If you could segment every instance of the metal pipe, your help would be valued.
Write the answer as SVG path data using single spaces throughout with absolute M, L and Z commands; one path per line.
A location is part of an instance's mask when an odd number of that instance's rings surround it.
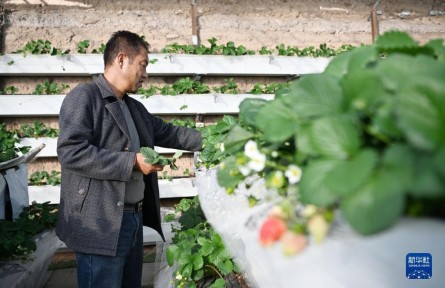
M 374 10 L 377 10 L 378 5 L 380 4 L 381 0 L 377 0 L 374 4 L 372 10 L 370 11 Z M 368 21 L 372 20 L 371 19 L 371 14 L 368 18 Z
M 372 41 L 373 43 L 378 36 L 379 34 L 379 27 L 376 10 L 374 8 L 371 12 L 371 29 L 372 37 Z
M 197 18 L 197 5 L 195 0 L 192 0 L 191 5 L 191 9 L 192 27 L 192 44 L 194 45 L 198 45 L 199 43 L 198 39 Z

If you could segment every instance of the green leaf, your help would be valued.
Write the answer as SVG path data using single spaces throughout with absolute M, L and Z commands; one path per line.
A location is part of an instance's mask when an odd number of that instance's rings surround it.
M 384 152 L 380 167 L 371 179 L 354 193 L 344 199 L 341 205 L 341 209 L 349 223 L 359 232 L 363 234 L 371 234 L 382 230 L 388 227 L 402 215 L 405 204 L 405 193 L 411 183 L 413 177 L 412 170 L 414 162 L 412 157 L 413 153 L 408 146 L 400 145 L 393 145 Z
M 445 47 L 443 43 L 444 41 L 444 39 L 435 39 L 431 40 L 426 44 L 423 46 L 431 48 L 434 52 L 434 53 L 438 60 L 444 62 L 445 60 Z
M 298 153 L 304 156 L 317 156 L 318 154 L 312 142 L 311 137 L 311 133 L 312 129 L 311 128 L 312 124 L 303 124 L 298 127 L 298 129 L 296 133 L 296 147 L 297 153 Z
M 257 125 L 264 133 L 264 139 L 274 142 L 280 142 L 284 141 L 288 139 L 294 134 L 295 130 L 295 126 L 297 122 L 297 116 L 288 108 L 290 107 L 283 102 L 283 98 L 279 98 L 271 101 L 266 105 L 260 109 L 258 114 L 256 118 Z
M 443 175 L 436 167 L 435 163 L 440 164 L 436 162 L 439 157 L 439 154 L 435 155 L 427 154 L 420 154 L 420 153 L 416 155 L 415 166 L 415 171 L 413 179 L 413 184 L 409 188 L 409 193 L 417 198 L 431 198 L 440 196 L 445 194 L 445 183 Z M 444 165 L 445 162 L 442 162 L 441 165 Z M 442 156 L 443 161 L 445 157 Z
M 178 251 L 178 247 L 175 245 L 170 245 L 167 249 L 166 256 L 168 265 L 171 267 L 174 265 L 175 256 Z
M 193 266 L 194 270 L 198 270 L 202 268 L 204 263 L 202 256 L 198 253 L 193 256 Z
M 173 156 L 172 158 L 175 159 L 177 159 L 181 157 L 183 153 L 182 151 L 177 151 Z
M 377 153 L 372 150 L 363 150 L 350 160 L 342 161 L 338 162 L 336 166 L 328 173 L 325 180 L 325 184 L 338 196 L 345 196 L 352 193 L 368 179 L 372 174 L 377 162 Z
M 407 136 L 409 142 L 420 149 L 429 150 L 433 150 L 439 147 L 445 146 L 445 82 L 442 80 L 445 79 L 445 66 L 442 73 L 433 78 L 426 78 L 422 77 L 417 79 L 413 78 L 399 91 L 399 104 L 397 108 L 397 114 L 399 118 L 398 124 L 403 133 Z
M 179 219 L 178 220 L 178 221 L 184 229 L 189 229 L 194 227 L 205 219 L 204 215 L 200 207 L 190 207 L 187 213 L 183 213 Z
M 433 157 L 432 156 L 433 160 L 432 163 L 435 168 L 441 176 L 445 179 L 445 147 L 441 147 Z
M 340 112 L 342 110 L 343 94 L 339 82 L 337 78 L 327 74 L 317 74 L 303 77 L 301 80 L 290 82 L 289 87 L 290 91 L 288 96 L 282 97 L 278 100 L 283 100 L 281 107 L 285 107 L 284 112 L 280 106 L 272 108 L 278 111 L 268 111 L 268 113 L 282 114 L 291 114 L 287 117 L 294 121 L 293 125 L 297 124 L 300 122 L 309 118 L 323 116 Z M 269 121 L 273 122 L 276 120 L 268 118 Z M 266 109 L 268 105 L 260 111 L 260 113 Z M 290 110 L 291 112 L 286 112 Z
M 387 97 L 382 99 L 380 104 L 372 118 L 370 127 L 369 132 L 375 137 L 379 139 L 384 139 L 385 141 L 389 141 L 389 138 L 395 138 L 397 139 L 401 137 L 401 132 L 397 125 L 397 117 L 395 111 L 395 106 L 396 106 L 394 97 Z
M 197 270 L 199 271 L 195 271 L 193 278 L 194 281 L 198 281 L 202 279 L 204 276 L 204 270 L 202 269 Z
M 313 145 L 313 149 L 321 155 L 333 158 L 341 159 L 345 159 L 357 153 L 361 143 L 356 126 L 349 119 L 342 117 L 324 117 L 313 121 L 311 128 L 311 142 Z
M 207 256 L 212 253 L 215 247 L 214 247 L 213 243 L 205 238 L 201 237 L 200 236 L 197 240 L 198 243 L 202 246 L 201 248 L 202 254 L 203 256 Z
M 149 147 L 142 147 L 140 150 L 141 153 L 146 159 L 151 160 L 156 159 L 159 155 L 155 150 Z
M 231 151 L 235 151 L 235 152 L 242 149 L 247 141 L 255 136 L 254 134 L 246 130 L 240 126 L 236 125 L 229 131 L 225 139 L 224 140 L 224 146 L 227 152 L 230 153 Z
M 340 55 L 335 57 L 329 64 L 324 73 L 340 78 L 344 75 L 350 72 L 354 72 L 358 70 L 362 71 L 365 68 L 369 66 L 369 64 L 374 62 L 378 59 L 376 50 L 374 46 L 364 46 L 354 49 L 354 50 Z
M 312 204 L 323 207 L 333 204 L 337 198 L 328 184 L 326 180 L 329 174 L 338 164 L 340 160 L 312 160 L 308 165 L 303 171 L 302 178 L 300 184 L 300 190 L 302 202 L 308 204 Z
M 257 127 L 257 123 L 256 118 L 260 110 L 268 101 L 261 99 L 249 98 L 244 100 L 240 103 L 239 108 L 240 121 L 244 123 L 248 126 L 250 126 Z
M 224 279 L 220 278 L 218 278 L 218 280 L 217 278 L 213 284 L 208 287 L 210 288 L 224 288 L 226 287 L 226 283 Z
M 374 71 L 368 70 L 364 70 L 359 73 L 349 73 L 342 78 L 341 83 L 344 93 L 344 95 L 346 110 L 365 111 L 369 114 L 374 108 L 376 102 L 381 101 L 382 98 L 388 97 L 387 93 L 384 88 L 378 75 Z
M 443 75 L 444 65 L 433 58 L 423 55 L 413 56 L 398 54 L 394 54 L 387 57 L 379 62 L 375 69 L 376 69 L 375 73 L 381 76 L 381 79 L 386 90 L 393 94 L 398 93 L 404 86 L 409 85 L 411 81 L 418 78 L 427 79 L 429 78 L 436 79 Z
M 234 266 L 231 260 L 230 259 L 221 263 L 218 266 L 219 269 L 223 275 L 226 275 L 232 272 L 233 272 Z
M 183 249 L 179 252 L 180 254 L 178 258 L 177 256 L 177 261 L 179 265 L 193 264 L 192 263 L 193 259 L 193 255 L 191 254 L 191 250 L 189 249 Z
M 414 48 L 418 47 L 418 43 L 411 38 L 407 33 L 399 31 L 388 31 L 378 37 L 375 42 L 375 46 L 380 50 L 385 51 L 403 48 Z
M 401 192 L 397 184 L 395 184 L 396 175 L 387 171 L 380 171 L 367 183 L 360 188 L 357 192 L 346 197 L 341 203 L 340 208 L 345 218 L 356 231 L 365 235 L 375 233 L 387 228 L 391 225 L 402 215 L 404 208 L 404 196 Z
M 407 145 L 398 144 L 394 144 L 385 149 L 383 156 L 381 166 L 384 172 L 392 175 L 398 181 L 394 181 L 393 190 L 397 190 L 404 192 L 410 187 L 414 177 L 413 170 L 415 163 L 414 156 L 416 152 L 412 148 Z
M 188 278 L 189 279 L 191 278 L 193 270 L 193 264 L 192 262 L 188 262 L 190 263 L 184 265 L 180 270 L 180 274 L 184 277 Z
M 237 187 L 239 183 L 243 180 L 244 180 L 244 176 L 239 172 L 235 157 L 229 157 L 225 159 L 223 163 L 224 165 L 218 170 L 217 175 L 218 184 L 226 188 L 233 188 Z

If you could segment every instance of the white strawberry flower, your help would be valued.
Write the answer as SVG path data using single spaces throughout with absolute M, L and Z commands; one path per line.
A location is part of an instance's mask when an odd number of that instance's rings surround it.
M 286 169 L 285 176 L 287 177 L 290 184 L 295 184 L 299 182 L 301 178 L 302 174 L 302 172 L 301 168 L 295 165 L 289 165 L 287 171 Z
M 273 173 L 273 175 L 270 180 L 270 184 L 275 188 L 281 188 L 284 184 L 284 176 L 282 171 L 277 171 Z
M 245 144 L 244 148 L 244 152 L 246 156 L 250 158 L 254 158 L 260 154 L 261 154 L 258 149 L 256 141 L 250 140 Z
M 240 173 L 244 176 L 248 176 L 251 172 L 251 168 L 250 170 L 249 166 L 245 165 L 247 166 L 239 166 L 239 169 Z
M 259 172 L 263 170 L 265 166 L 266 162 L 266 155 L 258 152 L 258 154 L 251 158 L 251 161 L 249 161 L 248 166 L 251 169 L 257 172 Z

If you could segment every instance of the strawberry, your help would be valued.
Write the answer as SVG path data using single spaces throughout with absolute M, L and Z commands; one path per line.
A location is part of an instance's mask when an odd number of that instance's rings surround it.
M 263 223 L 260 229 L 260 243 L 265 246 L 269 246 L 280 239 L 283 234 L 287 229 L 287 227 L 284 221 L 278 218 L 272 217 L 268 217 Z
M 323 241 L 329 229 L 329 225 L 322 215 L 318 214 L 315 214 L 317 215 L 312 216 L 308 222 L 307 225 L 308 230 L 310 234 L 313 238 L 314 239 L 315 243 L 319 243 Z
M 307 243 L 307 239 L 305 235 L 301 234 L 297 234 L 293 232 L 289 231 L 287 231 L 282 235 L 281 240 L 283 253 L 288 256 L 293 255 L 294 255 L 300 252 L 306 247 Z

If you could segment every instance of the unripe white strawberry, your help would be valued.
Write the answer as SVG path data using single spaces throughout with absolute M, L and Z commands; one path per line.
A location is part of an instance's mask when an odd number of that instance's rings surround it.
M 310 218 L 307 224 L 307 228 L 310 234 L 313 238 L 315 242 L 315 243 L 319 243 L 323 241 L 329 229 L 329 225 L 322 215 L 318 214 L 316 214 Z
M 301 234 L 297 234 L 293 232 L 289 231 L 286 231 L 282 236 L 281 238 L 282 250 L 285 255 L 289 256 L 294 255 L 302 251 L 307 245 L 307 239 L 305 235 Z

